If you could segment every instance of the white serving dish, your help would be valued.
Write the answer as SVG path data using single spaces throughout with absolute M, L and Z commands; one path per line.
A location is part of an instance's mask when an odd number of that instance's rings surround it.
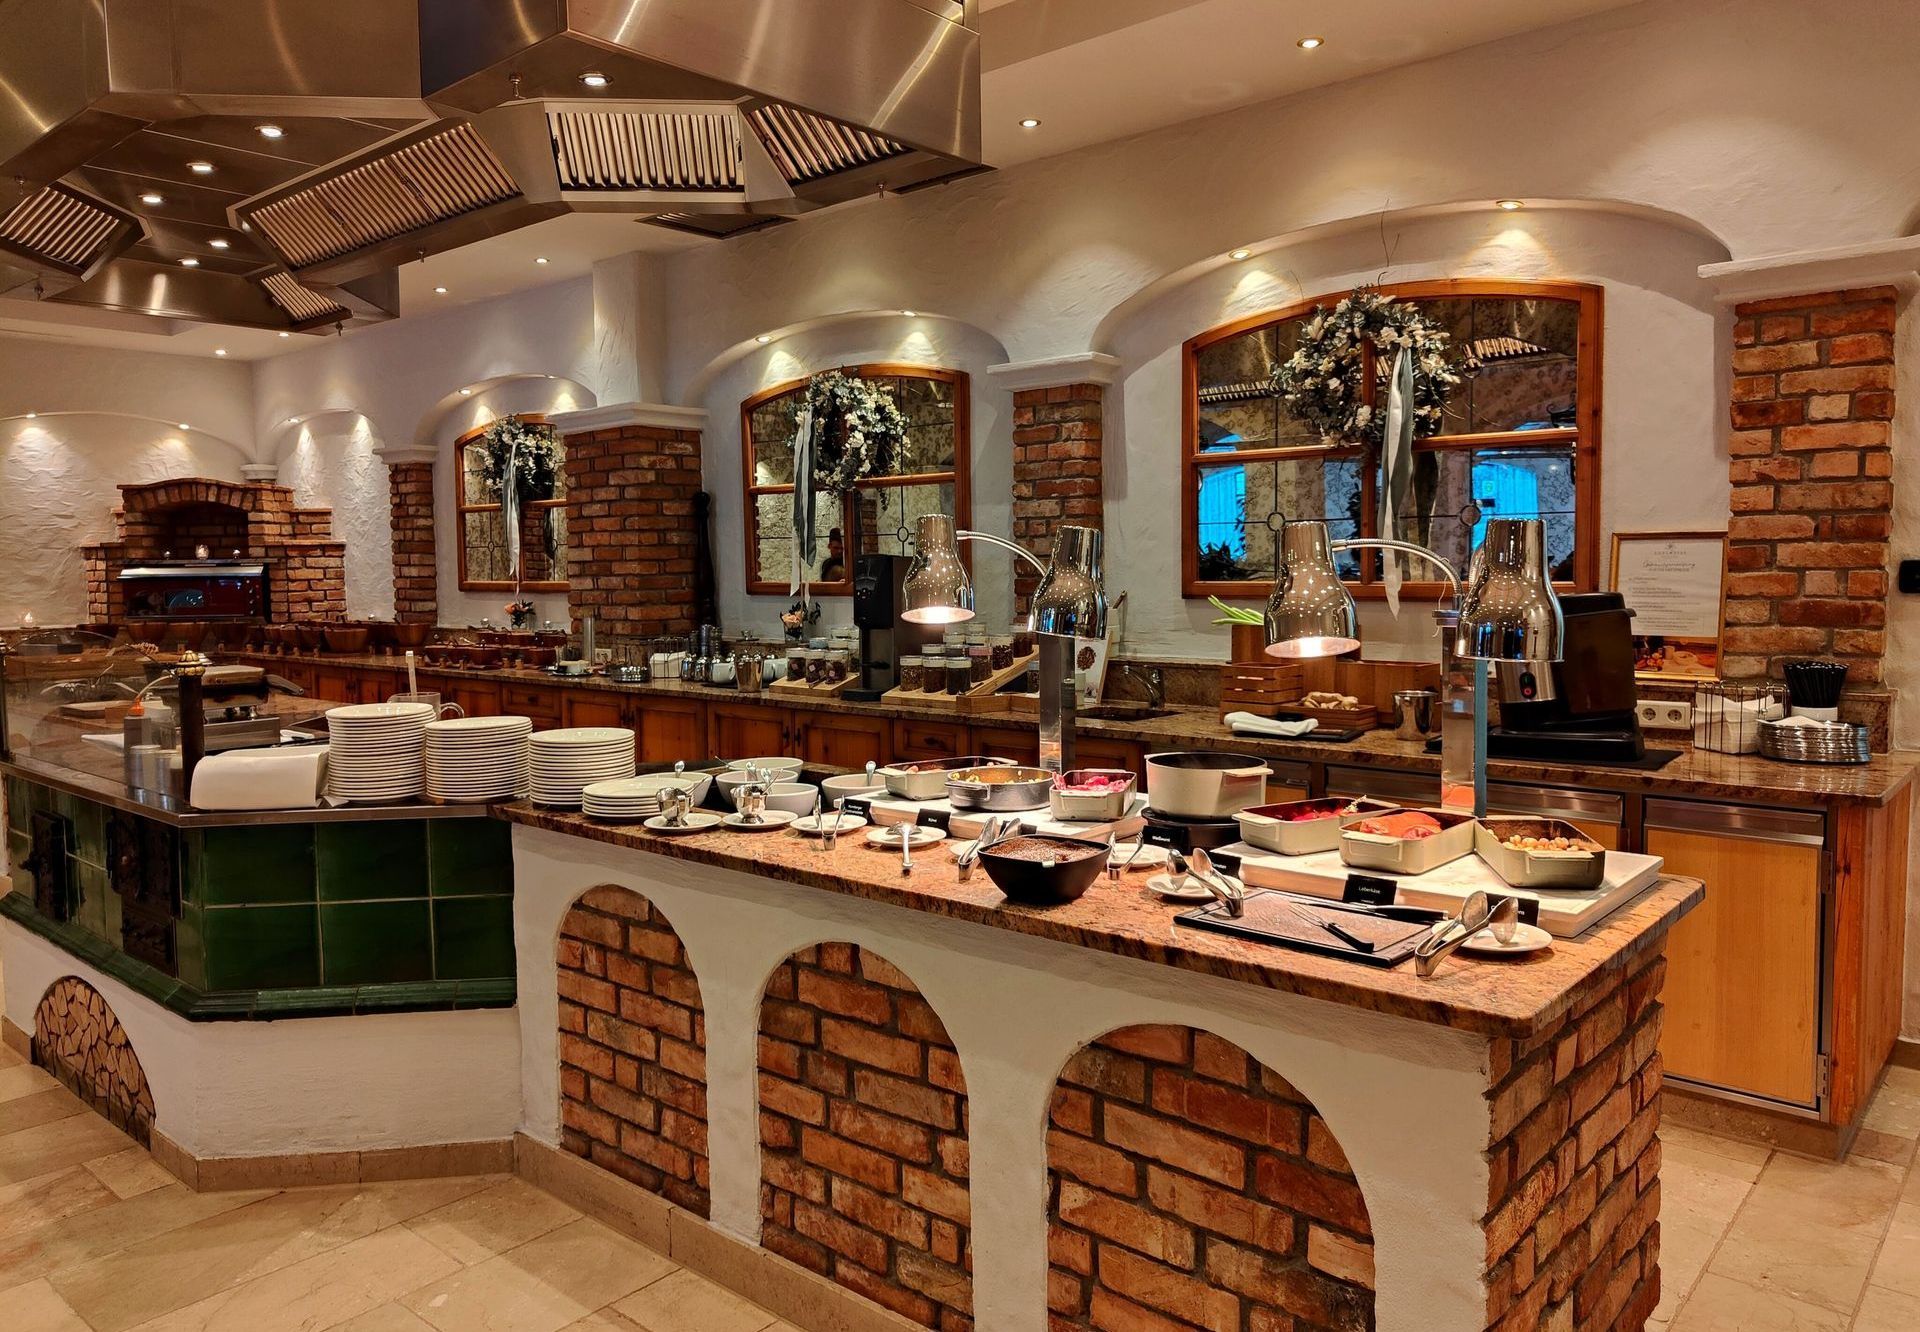
M 795 813 L 811 812 L 819 790 L 810 784 L 777 780 L 769 785 L 768 807 L 792 809 Z M 722 800 L 730 809 L 736 809 L 738 788 L 754 780 L 747 771 L 726 771 L 714 777 L 714 784 L 720 792 Z M 804 793 L 803 803 L 799 793 Z
M 1231 818 L 1241 810 L 1262 803 L 1269 770 L 1260 758 L 1224 752 L 1178 751 L 1147 755 L 1145 762 L 1148 809 L 1177 818 L 1213 820 Z
M 1587 891 L 1601 886 L 1605 868 L 1605 850 L 1570 823 L 1548 818 L 1489 817 L 1475 829 L 1475 851 L 1508 884 L 1520 888 Z M 1592 850 L 1544 851 L 1514 848 L 1503 845 L 1503 838 L 1516 835 L 1555 838 L 1576 838 Z
M 733 761 L 727 765 L 729 771 L 742 771 L 750 769 L 767 769 L 777 774 L 796 775 L 805 767 L 805 761 L 799 758 L 785 757 L 758 757 Z
M 1137 779 L 1133 773 L 1121 770 L 1077 769 L 1058 775 L 1048 794 L 1050 812 L 1055 819 L 1072 822 L 1110 822 L 1126 817 L 1137 785 Z M 1075 793 L 1062 790 L 1059 784 L 1093 776 L 1126 778 L 1125 787 L 1102 794 Z
M 315 808 L 324 785 L 329 748 L 325 744 L 276 748 L 251 748 L 226 751 L 205 756 L 195 769 L 189 801 L 197 810 L 226 811 Z
M 1254 806 L 1235 814 L 1244 841 L 1261 849 L 1285 855 L 1303 855 L 1334 850 L 1339 846 L 1342 828 L 1371 816 L 1394 811 L 1397 807 L 1387 802 L 1364 798 L 1350 800 L 1338 796 Z M 1355 807 L 1353 812 L 1304 821 L 1288 820 L 1283 813 L 1305 806 L 1330 807 L 1336 811 L 1350 805 Z
M 850 797 L 874 796 L 886 791 L 886 783 L 878 781 L 869 782 L 863 773 L 849 773 L 826 778 L 820 783 L 824 802 L 828 808 L 837 809 L 841 801 Z
M 1477 821 L 1472 816 L 1454 811 L 1429 809 L 1416 811 L 1430 815 L 1443 825 L 1442 831 L 1431 838 L 1413 839 L 1359 832 L 1356 825 L 1343 827 L 1340 834 L 1339 852 L 1342 862 L 1351 867 L 1408 875 L 1419 875 L 1466 856 L 1474 850 Z

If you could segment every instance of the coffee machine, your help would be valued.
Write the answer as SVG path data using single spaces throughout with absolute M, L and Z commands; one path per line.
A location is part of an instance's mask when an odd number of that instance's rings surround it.
M 1553 761 L 1636 762 L 1646 755 L 1637 716 L 1632 615 L 1619 592 L 1571 594 L 1560 598 L 1564 627 L 1562 660 L 1547 664 L 1495 662 L 1493 687 L 1500 706 L 1500 724 L 1488 733 L 1488 756 Z
M 860 677 L 857 685 L 847 689 L 842 696 L 852 701 L 874 701 L 898 683 L 898 663 L 901 656 L 913 654 L 923 645 L 941 640 L 941 627 L 914 624 L 900 619 L 900 611 L 905 608 L 904 581 L 913 559 L 907 555 L 861 554 L 854 556 L 852 577 L 854 622 L 860 633 Z

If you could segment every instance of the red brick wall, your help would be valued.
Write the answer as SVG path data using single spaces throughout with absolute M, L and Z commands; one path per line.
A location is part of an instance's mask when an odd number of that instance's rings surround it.
M 690 631 L 693 627 L 694 528 L 693 499 L 701 484 L 700 432 L 645 426 L 627 426 L 566 436 L 566 459 L 569 609 L 575 621 L 592 614 L 602 638 L 629 638 Z
M 1737 306 L 1733 359 L 1730 544 L 1724 670 L 1731 676 L 1778 675 L 1783 660 L 1816 654 L 1848 662 L 1854 681 L 1878 682 L 1884 653 L 1892 495 L 1891 419 L 1893 415 L 1895 288 L 1877 287 L 1755 302 Z
M 434 530 L 433 464 L 429 462 L 402 462 L 389 465 L 390 520 L 396 620 L 430 623 L 437 622 L 437 567 Z
M 639 893 L 603 886 L 587 892 L 563 919 L 557 948 L 562 1139 L 564 1148 L 703 1217 L 710 1215 L 710 1184 L 707 1140 L 704 1012 L 698 984 L 672 926 Z
M 852 944 L 830 943 L 798 952 L 773 971 L 762 1003 L 759 1048 L 760 1126 L 762 1153 L 762 1245 L 930 1328 L 953 1330 L 972 1328 L 968 1125 L 965 1081 L 946 1029 L 910 980 L 882 959 Z
M 1487 1215 L 1488 1327 L 1507 1332 L 1547 1327 L 1577 1332 L 1611 1332 L 1641 1328 L 1659 1300 L 1659 1120 L 1662 1065 L 1658 1048 L 1664 1011 L 1657 998 L 1666 974 L 1664 955 L 1645 960 L 1543 1034 L 1527 1042 L 1495 1041 L 1492 1054 L 1489 1211 Z
M 1102 473 L 1103 390 L 1099 385 L 1081 384 L 1016 391 L 1013 402 L 1013 540 L 1045 561 L 1052 550 L 1052 531 L 1062 523 L 1099 528 L 1103 526 Z M 1024 607 L 1039 578 L 1024 562 L 1016 562 L 1015 598 Z
M 1120 1029 L 1083 1049 L 1063 1068 L 1053 1100 L 1048 1131 L 1050 1329 L 1174 1332 L 1193 1327 L 1219 1332 L 1303 1332 L 1309 1329 L 1370 1329 L 1373 1325 L 1373 1266 L 1370 1222 L 1361 1191 L 1332 1132 L 1299 1091 L 1234 1045 L 1208 1033 L 1172 1025 Z

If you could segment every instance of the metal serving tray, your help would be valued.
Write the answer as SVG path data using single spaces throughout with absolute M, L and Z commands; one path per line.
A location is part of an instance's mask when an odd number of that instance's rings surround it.
M 1341 860 L 1350 867 L 1407 875 L 1422 874 L 1473 852 L 1477 822 L 1471 815 L 1438 809 L 1424 809 L 1416 812 L 1426 813 L 1442 824 L 1442 831 L 1431 838 L 1409 839 L 1362 833 L 1350 826 L 1342 828 L 1339 847 Z
M 1546 890 L 1591 891 L 1603 883 L 1605 868 L 1605 850 L 1574 825 L 1556 819 L 1489 817 L 1475 830 L 1475 851 L 1505 882 L 1515 887 Z M 1576 839 L 1592 850 L 1578 851 L 1537 851 L 1507 847 L 1502 840 L 1512 836 Z

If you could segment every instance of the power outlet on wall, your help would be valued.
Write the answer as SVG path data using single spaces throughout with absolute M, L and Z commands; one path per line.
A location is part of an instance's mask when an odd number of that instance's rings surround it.
M 1688 731 L 1692 726 L 1692 703 L 1683 701 L 1655 700 L 1644 700 L 1637 703 L 1636 712 L 1642 729 Z

